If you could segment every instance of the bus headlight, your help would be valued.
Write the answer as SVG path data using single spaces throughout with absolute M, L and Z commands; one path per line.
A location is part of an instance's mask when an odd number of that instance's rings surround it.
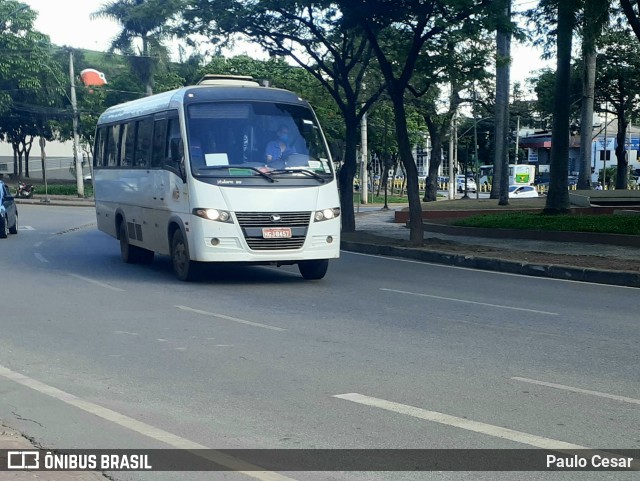
M 230 212 L 224 210 L 216 209 L 211 209 L 197 208 L 193 210 L 193 214 L 205 219 L 215 221 L 229 223 L 233 223 L 233 220 L 231 216 Z
M 315 222 L 319 222 L 332 219 L 338 217 L 340 214 L 340 207 L 336 208 L 329 208 L 315 212 L 314 219 Z

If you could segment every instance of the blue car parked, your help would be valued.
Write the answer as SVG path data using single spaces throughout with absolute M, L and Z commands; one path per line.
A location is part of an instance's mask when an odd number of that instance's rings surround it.
M 8 234 L 18 234 L 18 214 L 16 204 L 13 196 L 10 195 L 8 188 L 4 182 L 0 181 L 0 238 L 4 238 L 8 237 Z

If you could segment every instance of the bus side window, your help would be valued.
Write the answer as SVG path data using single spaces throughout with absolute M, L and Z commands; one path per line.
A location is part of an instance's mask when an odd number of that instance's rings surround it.
M 167 118 L 158 120 L 154 121 L 153 139 L 153 143 L 151 163 L 151 167 L 160 167 L 164 164 L 166 150 L 167 126 Z
M 104 153 L 107 135 L 107 129 L 103 127 L 98 130 L 97 133 L 95 142 L 94 157 L 93 161 L 94 163 L 94 167 L 101 167 L 105 165 L 105 160 Z
M 123 125 L 123 129 L 121 145 L 120 166 L 125 167 L 129 167 L 133 166 L 135 142 L 136 124 L 135 122 L 129 122 Z
M 107 128 L 107 136 L 104 155 L 104 166 L 109 167 L 113 167 L 117 166 L 119 153 L 118 150 L 118 146 L 120 138 L 120 125 L 113 125 Z
M 153 123 L 152 119 L 149 118 L 138 121 L 135 152 L 135 164 L 137 167 L 146 168 L 150 166 L 152 137 Z
M 176 116 L 168 119 L 167 133 L 165 147 L 164 165 L 171 167 L 175 166 L 175 162 L 172 162 L 171 139 L 177 139 L 181 138 L 179 120 Z

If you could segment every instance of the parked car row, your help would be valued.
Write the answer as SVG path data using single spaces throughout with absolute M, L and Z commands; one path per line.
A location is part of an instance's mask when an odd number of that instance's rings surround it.
M 7 238 L 9 234 L 18 234 L 18 215 L 17 208 L 14 197 L 11 195 L 7 186 L 4 182 L 0 181 L 0 238 Z

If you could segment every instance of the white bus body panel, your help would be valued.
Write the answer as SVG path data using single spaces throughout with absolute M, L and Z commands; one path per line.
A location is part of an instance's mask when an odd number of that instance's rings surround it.
M 192 199 L 193 207 L 228 210 L 232 213 L 233 223 L 216 222 L 192 215 L 188 234 L 191 258 L 196 261 L 215 262 L 280 262 L 305 260 L 338 258 L 340 243 L 340 217 L 315 223 L 312 218 L 316 211 L 339 206 L 337 192 L 334 183 L 325 186 L 276 189 L 267 186 L 263 188 L 245 187 L 240 188 L 207 186 L 200 182 Z M 266 250 L 255 251 L 249 248 L 236 214 L 237 212 L 275 214 L 305 212 L 310 216 L 306 238 L 303 245 L 298 249 Z M 217 239 L 217 245 L 212 245 L 212 239 Z

